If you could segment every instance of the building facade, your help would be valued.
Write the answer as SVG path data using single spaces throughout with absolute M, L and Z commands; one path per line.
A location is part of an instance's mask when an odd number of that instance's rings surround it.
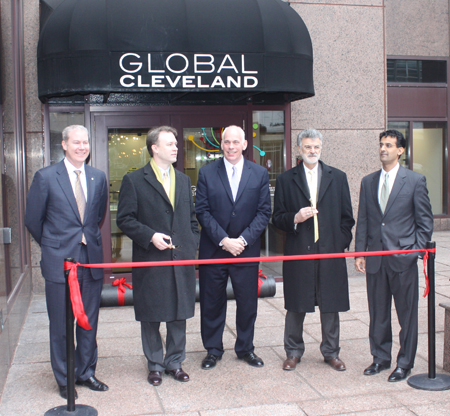
M 105 244 L 105 263 L 131 260 L 129 243 L 115 224 L 115 212 L 121 180 L 124 174 L 148 162 L 145 141 L 146 130 L 155 125 L 170 124 L 178 128 L 179 156 L 177 168 L 189 175 L 195 188 L 197 169 L 220 155 L 219 147 L 222 128 L 230 124 L 242 125 L 250 142 L 247 157 L 268 168 L 273 194 L 277 175 L 297 163 L 296 135 L 304 128 L 314 127 L 324 134 L 323 161 L 347 172 L 355 215 L 358 204 L 359 185 L 363 176 L 379 168 L 378 133 L 390 126 L 403 130 L 408 138 L 408 150 L 402 164 L 427 175 L 437 230 L 450 229 L 448 203 L 448 116 L 449 2 L 445 0 L 315 0 L 282 2 L 278 0 L 248 0 L 249 11 L 259 8 L 262 17 L 236 13 L 229 19 L 226 11 L 243 3 L 232 0 L 215 0 L 216 14 L 206 20 L 206 7 L 179 18 L 178 24 L 164 23 L 164 10 L 158 10 L 158 23 L 174 36 L 182 29 L 186 31 L 173 50 L 161 43 L 157 52 L 136 50 L 139 39 L 154 27 L 123 8 L 123 1 L 47 0 L 0 0 L 1 48 L 0 52 L 1 100 L 0 138 L 1 142 L 0 224 L 2 243 L 0 250 L 0 393 L 9 368 L 32 294 L 43 293 L 44 283 L 39 269 L 40 249 L 26 231 L 23 221 L 27 189 L 36 170 L 62 159 L 61 130 L 69 124 L 84 124 L 90 131 L 92 153 L 90 164 L 105 171 L 110 182 L 110 204 L 102 231 Z M 301 32 L 303 41 L 312 45 L 314 84 L 304 82 L 310 74 L 300 55 L 309 55 L 295 40 L 266 36 L 286 32 L 272 27 L 263 7 L 273 7 L 285 16 L 281 21 L 290 33 Z M 263 256 L 282 253 L 283 237 L 270 224 L 263 238 Z M 107 11 L 109 17 L 115 9 L 116 27 L 124 20 L 121 36 L 108 30 L 108 22 L 102 13 L 88 13 L 91 2 Z M 216 25 L 250 27 L 250 34 L 203 33 Z M 191 49 L 184 41 L 195 37 L 210 42 L 207 50 Z M 105 284 L 119 274 L 127 276 L 129 269 L 105 270 Z M 292 53 L 286 46 L 290 41 L 299 58 L 295 68 L 290 60 Z M 268 265 L 265 273 L 280 274 L 278 267 Z M 93 34 L 86 40 L 81 34 L 87 27 Z M 189 12 L 191 2 L 183 0 Z M 75 12 L 69 15 L 61 12 L 69 9 Z M 111 38 L 117 47 L 110 49 Z

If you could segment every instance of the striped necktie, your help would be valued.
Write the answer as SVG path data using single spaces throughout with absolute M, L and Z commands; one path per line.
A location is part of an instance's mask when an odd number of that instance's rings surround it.
M 82 225 L 83 223 L 86 205 L 86 199 L 81 185 L 80 174 L 83 173 L 79 170 L 75 170 L 74 172 L 76 173 L 77 177 L 75 187 L 75 194 L 77 205 L 81 220 Z M 82 235 L 82 244 L 86 245 L 86 239 L 84 233 Z

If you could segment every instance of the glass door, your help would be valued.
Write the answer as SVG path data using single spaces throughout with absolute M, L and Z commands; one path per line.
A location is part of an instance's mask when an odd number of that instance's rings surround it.
M 145 141 L 149 128 L 161 125 L 170 125 L 178 130 L 178 159 L 174 167 L 190 177 L 194 201 L 199 168 L 223 156 L 220 146 L 223 130 L 230 125 L 237 125 L 243 127 L 248 141 L 245 157 L 267 168 L 269 173 L 272 198 L 276 182 L 276 176 L 285 170 L 286 162 L 285 132 L 283 111 L 257 111 L 251 112 L 243 106 L 218 107 L 148 108 L 128 108 L 121 111 L 105 110 L 91 113 L 92 165 L 104 171 L 109 181 L 110 193 L 109 207 L 101 228 L 103 241 L 105 263 L 115 263 L 130 262 L 132 258 L 132 241 L 116 226 L 116 217 L 120 186 L 124 175 L 143 166 L 150 161 Z M 270 226 L 262 236 L 262 256 L 282 254 L 283 238 L 278 231 Z M 104 282 L 108 284 L 118 277 L 125 277 L 131 281 L 131 269 L 117 267 L 112 269 L 105 269 Z M 281 264 L 261 263 L 263 273 L 281 276 Z

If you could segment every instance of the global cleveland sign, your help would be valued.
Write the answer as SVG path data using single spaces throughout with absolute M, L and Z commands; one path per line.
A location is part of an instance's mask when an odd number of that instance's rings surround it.
M 196 53 L 145 53 L 127 52 L 117 57 L 116 71 L 111 75 L 114 83 L 113 88 L 127 89 L 134 91 L 141 91 L 145 90 L 162 91 L 172 90 L 176 91 L 209 89 L 233 91 L 260 88 L 264 85 L 263 75 L 263 64 L 261 56 L 248 54 L 218 54 Z

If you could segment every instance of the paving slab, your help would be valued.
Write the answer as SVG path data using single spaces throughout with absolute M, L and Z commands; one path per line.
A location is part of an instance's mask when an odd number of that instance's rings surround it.
M 329 416 L 333 415 L 372 416 L 433 416 L 450 415 L 450 391 L 434 392 L 413 389 L 406 382 L 388 383 L 389 370 L 370 377 L 363 375 L 363 371 L 372 361 L 369 348 L 368 331 L 369 321 L 365 277 L 353 271 L 349 262 L 350 311 L 341 314 L 341 357 L 346 364 L 347 372 L 337 372 L 325 363 L 320 353 L 321 332 L 319 311 L 307 315 L 304 328 L 305 353 L 296 370 L 288 372 L 281 369 L 285 354 L 283 344 L 285 310 L 282 284 L 278 283 L 275 297 L 259 299 L 255 336 L 256 353 L 266 362 L 264 368 L 254 368 L 237 359 L 234 350 L 236 335 L 235 315 L 236 307 L 234 300 L 228 302 L 227 319 L 223 338 L 225 354 L 214 370 L 201 370 L 201 362 L 205 355 L 200 332 L 200 309 L 196 303 L 195 317 L 187 321 L 187 355 L 183 367 L 191 376 L 189 383 L 180 383 L 165 374 L 161 387 L 150 386 L 147 381 L 147 365 L 142 350 L 139 323 L 135 321 L 133 307 L 103 307 L 100 312 L 98 336 L 99 356 L 96 375 L 110 386 L 109 392 L 97 393 L 83 387 L 77 387 L 79 398 L 77 402 L 95 407 L 100 415 L 115 416 L 267 416 Z M 66 404 L 59 396 L 49 361 L 48 322 L 44 295 L 34 295 L 28 313 L 0 401 L 0 416 L 41 416 L 52 407 Z M 436 288 L 436 360 L 437 374 L 443 372 L 444 310 L 438 303 L 450 302 L 450 232 L 436 232 L 433 238 L 437 241 L 438 253 Z M 412 374 L 428 374 L 428 299 L 419 298 L 419 341 L 416 362 Z M 398 326 L 394 304 L 392 308 L 393 358 L 398 352 Z M 419 292 L 421 296 L 426 283 L 419 263 Z M 163 324 L 160 329 L 164 337 L 166 330 Z

